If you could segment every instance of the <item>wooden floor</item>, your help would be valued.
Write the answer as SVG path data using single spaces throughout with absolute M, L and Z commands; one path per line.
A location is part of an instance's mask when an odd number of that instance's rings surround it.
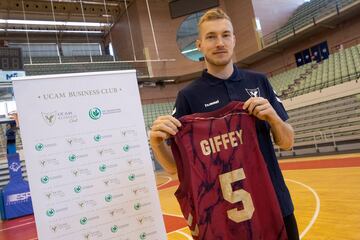
M 280 163 L 288 187 L 291 193 L 295 207 L 295 212 L 302 240 L 360 240 L 360 154 L 349 154 L 347 155 L 336 155 L 314 158 L 315 157 L 282 161 Z M 178 184 L 176 176 L 171 176 L 164 173 L 157 173 L 157 181 L 162 209 L 169 240 L 187 240 L 192 239 L 190 233 L 182 216 L 174 194 Z M 34 219 L 32 216 L 25 217 L 0 223 L 0 240 L 37 240 Z
M 281 166 L 288 187 L 291 193 L 295 207 L 295 214 L 298 222 L 299 230 L 302 239 L 307 240 L 360 240 L 360 154 L 351 154 L 349 155 L 341 155 L 313 158 L 307 158 L 281 161 Z M 157 177 L 158 182 L 165 185 L 160 185 L 159 192 L 163 211 L 166 217 L 178 222 L 177 228 L 171 228 L 167 223 L 168 235 L 168 240 L 180 240 L 191 239 L 189 230 L 187 229 L 186 224 L 181 218 L 181 213 L 179 207 L 173 194 L 178 186 L 174 185 L 176 177 L 160 173 Z M 169 179 L 170 176 L 173 180 L 172 182 L 165 184 Z

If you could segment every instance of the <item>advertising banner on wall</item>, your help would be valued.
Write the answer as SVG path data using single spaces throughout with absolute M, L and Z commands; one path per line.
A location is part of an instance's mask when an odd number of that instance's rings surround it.
M 159 203 L 145 129 L 135 70 L 106 72 L 54 75 L 19 78 L 13 82 L 29 182 L 39 240 L 80 240 L 94 239 L 98 240 L 113 239 L 119 240 L 132 239 L 161 240 L 166 239 L 165 229 Z

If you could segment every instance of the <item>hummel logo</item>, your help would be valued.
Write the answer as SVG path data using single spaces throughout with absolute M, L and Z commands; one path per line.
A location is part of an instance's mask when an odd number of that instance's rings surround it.
M 79 172 L 80 171 L 75 170 L 72 172 L 75 177 L 78 176 Z
M 85 239 L 89 239 L 90 238 L 90 234 L 85 234 L 84 237 Z
M 67 143 L 68 142 L 71 146 L 73 141 L 72 139 L 66 139 Z
M 216 100 L 216 101 L 204 104 L 205 107 L 210 107 L 211 106 L 219 103 L 219 100 Z
M 110 182 L 109 180 L 104 180 L 104 184 L 108 186 Z
M 82 209 L 84 207 L 85 203 L 83 202 L 79 202 L 78 204 Z
M 126 135 L 126 131 L 121 131 L 122 135 L 125 136 Z
M 113 211 L 110 211 L 110 215 L 113 216 L 115 215 L 115 210 L 111 210 Z
M 50 199 L 52 194 L 53 193 L 47 193 L 45 194 L 48 199 Z
M 138 189 L 133 189 L 133 193 L 136 195 L 138 191 Z
M 43 166 L 44 168 L 46 161 L 45 160 L 41 160 L 40 162 L 41 166 Z
M 127 163 L 131 166 L 133 164 L 133 160 L 128 160 Z
M 99 150 L 98 152 L 101 156 L 103 154 L 104 150 Z

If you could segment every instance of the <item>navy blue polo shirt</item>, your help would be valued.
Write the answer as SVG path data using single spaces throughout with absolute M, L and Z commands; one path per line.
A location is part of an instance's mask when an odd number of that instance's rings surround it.
M 266 76 L 260 73 L 253 72 L 239 69 L 234 64 L 234 70 L 231 76 L 227 80 L 220 79 L 210 74 L 205 70 L 200 78 L 194 81 L 184 88 L 179 91 L 174 107 L 173 116 L 176 118 L 195 113 L 208 112 L 216 110 L 223 107 L 232 101 L 240 101 L 244 102 L 252 96 L 266 98 L 270 103 L 282 120 L 286 121 L 288 116 L 280 100 L 275 94 Z M 268 122 L 256 119 L 256 128 L 259 145 L 267 166 L 283 215 L 287 216 L 293 213 L 294 209 L 293 204 L 278 163 L 274 150 L 270 134 L 270 127 Z

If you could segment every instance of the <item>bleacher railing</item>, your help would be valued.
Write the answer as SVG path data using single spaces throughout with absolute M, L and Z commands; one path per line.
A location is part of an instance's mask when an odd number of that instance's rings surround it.
M 334 13 L 339 14 L 342 9 L 355 2 L 346 1 L 344 2 L 340 1 L 336 1 L 336 4 L 332 6 L 326 6 L 325 9 L 319 8 L 315 9 L 309 13 L 310 18 L 305 18 L 300 21 L 286 23 L 284 26 L 264 36 L 263 37 L 263 48 L 278 42 L 282 39 L 284 39 L 295 35 L 299 30 L 303 28 L 312 26 L 318 23 L 321 19 Z M 313 15 L 316 11 L 318 13 Z

